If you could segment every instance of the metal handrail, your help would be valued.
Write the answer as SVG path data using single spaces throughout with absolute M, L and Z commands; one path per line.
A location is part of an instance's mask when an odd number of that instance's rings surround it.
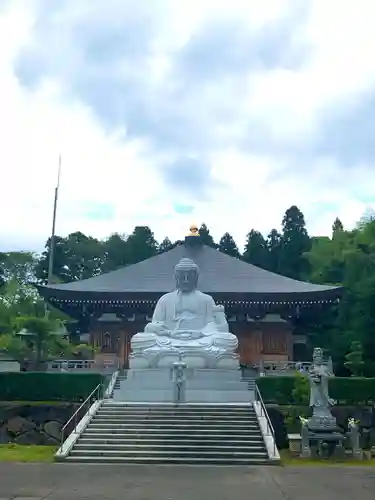
M 267 411 L 262 397 L 258 387 L 256 383 L 255 384 L 255 390 L 256 400 L 258 400 L 260 404 L 261 408 L 261 415 L 265 417 L 266 418 L 267 428 L 269 429 L 271 436 L 272 434 L 273 439 L 274 453 L 276 450 L 276 445 L 275 432 Z
M 78 423 L 77 418 L 79 413 L 86 404 L 87 402 L 91 401 L 91 399 L 97 392 L 98 396 L 96 400 L 100 399 L 100 394 L 103 387 L 103 385 L 102 384 L 98 384 L 95 388 L 84 401 L 74 413 L 62 428 L 61 431 L 61 446 L 62 446 L 65 440 L 64 435 L 65 437 L 65 431 L 71 423 L 72 422 L 74 421 L 74 428 L 70 431 L 69 435 L 72 432 L 76 432 L 77 424 Z
M 114 390 L 114 387 L 116 383 L 117 379 L 119 375 L 119 369 L 117 369 L 112 375 L 107 388 L 104 392 L 104 398 L 109 398 L 111 397 Z

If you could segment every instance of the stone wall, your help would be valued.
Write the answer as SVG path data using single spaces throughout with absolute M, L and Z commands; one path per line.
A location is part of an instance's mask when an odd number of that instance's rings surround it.
M 78 405 L 67 403 L 62 403 L 54 405 L 42 404 L 0 403 L 0 444 L 14 443 L 22 445 L 59 445 L 61 437 L 61 430 L 63 426 L 77 409 Z

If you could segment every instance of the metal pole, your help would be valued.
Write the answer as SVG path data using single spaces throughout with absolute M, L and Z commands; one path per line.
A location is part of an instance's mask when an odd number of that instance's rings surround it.
M 56 219 L 58 196 L 60 182 L 61 166 L 61 153 L 59 156 L 58 169 L 57 182 L 55 190 L 54 202 L 53 211 L 52 230 L 50 239 L 48 268 L 47 283 L 48 285 L 52 284 L 53 278 L 54 259 L 55 247 L 55 235 Z M 45 302 L 45 317 L 48 318 L 49 314 L 49 310 L 47 302 Z
M 58 174 L 57 180 L 57 184 L 55 190 L 52 226 L 52 231 L 50 240 L 48 274 L 47 283 L 51 285 L 53 278 L 53 267 L 54 263 L 55 243 L 55 237 L 56 217 L 58 197 L 59 188 L 61 171 L 61 155 L 59 155 Z

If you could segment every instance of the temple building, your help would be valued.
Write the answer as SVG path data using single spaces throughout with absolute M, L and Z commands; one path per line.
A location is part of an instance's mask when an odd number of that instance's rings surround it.
M 299 281 L 276 274 L 244 262 L 203 244 L 196 228 L 192 227 L 192 231 L 183 243 L 171 250 L 135 264 L 96 277 L 64 284 L 57 284 L 38 287 L 41 295 L 52 305 L 76 320 L 78 333 L 87 337 L 99 356 L 113 358 L 126 368 L 130 351 L 130 339 L 135 333 L 140 332 L 151 319 L 157 300 L 164 294 L 173 290 L 175 286 L 173 278 L 175 265 L 185 256 L 194 260 L 200 271 L 198 289 L 211 295 L 217 303 L 224 306 L 231 332 L 238 336 L 240 363 L 251 366 L 266 362 L 288 361 L 295 359 L 295 345 L 306 343 L 307 339 L 295 333 L 295 320 L 303 315 L 317 316 L 321 310 L 338 301 L 342 292 L 342 287 L 317 285 Z

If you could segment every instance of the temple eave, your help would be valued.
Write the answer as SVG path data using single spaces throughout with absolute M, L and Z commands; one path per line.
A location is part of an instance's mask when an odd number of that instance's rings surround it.
M 247 294 L 249 295 L 241 294 L 241 296 L 217 294 L 211 293 L 217 303 L 229 306 L 235 305 L 244 307 L 265 306 L 295 306 L 300 305 L 311 306 L 315 304 L 328 304 L 337 303 L 340 299 L 341 293 L 314 292 L 301 294 L 296 293 L 290 294 L 285 293 L 281 294 Z M 152 294 L 155 296 L 147 296 L 148 294 L 131 295 L 107 294 L 107 298 L 104 294 L 78 293 L 70 292 L 68 293 L 42 293 L 43 297 L 51 303 L 90 304 L 96 304 L 100 305 L 108 304 L 122 306 L 133 306 L 137 304 L 153 307 L 158 299 L 163 294 Z

